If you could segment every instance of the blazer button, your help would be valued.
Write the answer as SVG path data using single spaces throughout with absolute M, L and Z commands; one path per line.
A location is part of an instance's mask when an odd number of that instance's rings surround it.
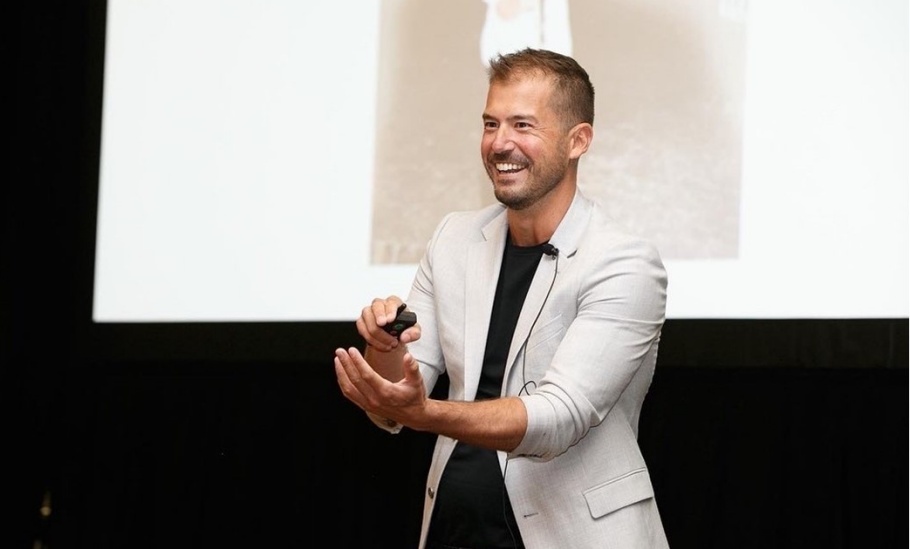
M 427 490 L 429 498 L 432 499 L 435 497 L 435 492 L 433 488 L 432 487 L 428 487 L 428 490 Z

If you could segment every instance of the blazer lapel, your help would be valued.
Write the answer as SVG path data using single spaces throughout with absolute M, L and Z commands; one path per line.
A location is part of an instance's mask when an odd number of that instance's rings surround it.
M 472 245 L 468 252 L 466 273 L 465 334 L 464 364 L 465 378 L 464 396 L 466 400 L 473 400 L 476 396 L 485 349 L 496 285 L 499 277 L 507 232 L 507 223 L 505 209 L 501 214 L 497 216 L 482 229 L 483 240 Z
M 553 295 L 547 296 L 558 275 L 557 269 L 563 271 L 577 250 L 580 239 L 588 224 L 593 204 L 577 191 L 573 202 L 557 229 L 549 241 L 558 251 L 558 258 L 542 257 L 527 295 L 514 331 L 506 364 L 503 385 L 503 395 L 508 385 L 510 372 L 529 337 L 532 329 L 546 324 L 548 320 L 544 314 L 538 317 L 547 301 Z

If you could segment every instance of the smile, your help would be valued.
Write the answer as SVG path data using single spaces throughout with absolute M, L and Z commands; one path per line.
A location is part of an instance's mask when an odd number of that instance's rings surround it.
M 526 167 L 524 165 L 512 163 L 496 163 L 495 166 L 496 170 L 501 173 L 514 173 L 522 170 Z

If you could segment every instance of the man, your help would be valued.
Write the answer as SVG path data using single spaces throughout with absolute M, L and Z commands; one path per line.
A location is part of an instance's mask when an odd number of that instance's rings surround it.
M 665 318 L 666 273 L 656 250 L 648 243 L 621 230 L 577 189 L 577 165 L 593 139 L 594 91 L 586 72 L 572 58 L 545 50 L 526 49 L 491 61 L 481 152 L 498 204 L 477 211 L 448 214 L 439 224 L 420 263 L 406 304 L 419 321 L 396 338 L 386 331 L 403 300 L 396 296 L 371 301 L 355 322 L 367 349 L 337 349 L 334 363 L 340 390 L 378 425 L 394 433 L 405 427 L 439 434 L 428 476 L 420 547 L 658 548 L 667 546 L 647 467 L 637 443 L 638 419 L 655 368 L 660 332 Z M 427 398 L 443 372 L 450 378 L 447 400 Z

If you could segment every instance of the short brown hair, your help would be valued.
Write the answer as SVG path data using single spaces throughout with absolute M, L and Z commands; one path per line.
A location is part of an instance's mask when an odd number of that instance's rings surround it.
M 593 125 L 594 117 L 594 88 L 586 71 L 571 57 L 548 50 L 528 48 L 511 53 L 501 54 L 491 60 L 488 72 L 489 83 L 507 82 L 513 79 L 535 74 L 552 78 L 555 84 L 555 92 L 553 96 L 553 108 L 559 113 L 567 127 L 586 122 Z

